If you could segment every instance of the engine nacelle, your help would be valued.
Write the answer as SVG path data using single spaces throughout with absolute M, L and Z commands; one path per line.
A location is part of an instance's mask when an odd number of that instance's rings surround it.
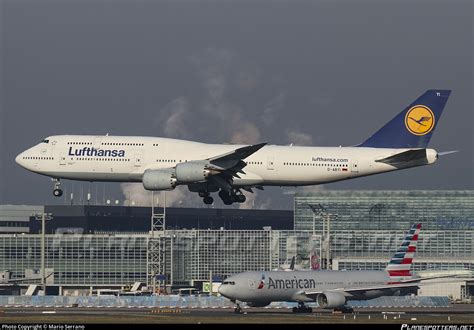
M 159 169 L 157 170 L 145 170 L 142 180 L 143 185 L 146 190 L 150 190 L 154 191 L 161 190 L 171 190 L 176 187 L 177 181 L 174 175 L 174 169 Z
M 346 302 L 346 298 L 342 293 L 334 292 L 323 292 L 317 296 L 317 302 L 320 308 L 329 309 L 342 307 L 344 306 Z
M 176 165 L 176 169 L 175 171 L 176 175 L 176 179 L 177 179 L 179 183 L 192 183 L 202 181 L 206 179 L 210 175 L 210 171 L 206 169 L 206 164 L 203 162 L 187 162 L 185 163 L 180 163 Z
M 246 304 L 250 307 L 264 307 L 270 305 L 271 302 L 270 301 L 266 302 L 265 301 L 263 302 L 247 302 Z

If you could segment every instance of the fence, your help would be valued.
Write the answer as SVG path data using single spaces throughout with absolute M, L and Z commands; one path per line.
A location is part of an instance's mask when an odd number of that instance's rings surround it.
M 231 308 L 235 305 L 224 297 L 204 296 L 180 296 L 171 295 L 167 296 L 125 297 L 83 296 L 78 297 L 66 296 L 0 296 L 0 307 L 68 307 L 123 308 Z M 395 296 L 393 297 L 382 297 L 365 301 L 349 301 L 348 305 L 359 308 L 382 307 L 445 307 L 449 306 L 449 299 L 446 297 Z M 274 302 L 268 307 L 275 308 L 291 308 L 298 305 L 296 303 L 282 302 Z M 308 305 L 312 307 L 318 306 L 314 303 Z

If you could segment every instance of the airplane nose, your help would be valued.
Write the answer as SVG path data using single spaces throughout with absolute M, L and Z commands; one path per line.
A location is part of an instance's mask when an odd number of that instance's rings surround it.
M 221 295 L 225 296 L 226 286 L 221 284 L 218 289 L 218 291 Z
M 24 153 L 23 152 L 19 154 L 18 154 L 15 159 L 15 162 L 19 165 L 23 167 L 25 167 L 23 157 L 24 157 Z
M 22 153 L 21 153 L 17 155 L 15 159 L 15 162 L 20 165 L 20 161 L 22 157 Z

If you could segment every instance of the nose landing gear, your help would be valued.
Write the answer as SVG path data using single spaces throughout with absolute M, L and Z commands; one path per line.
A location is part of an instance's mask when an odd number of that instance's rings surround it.
M 243 313 L 242 312 L 242 310 L 239 304 L 237 302 L 236 305 L 234 309 L 234 313 L 239 314 Z
M 60 179 L 53 178 L 52 181 L 54 182 L 53 195 L 56 197 L 61 197 L 63 195 L 63 191 L 60 188 Z

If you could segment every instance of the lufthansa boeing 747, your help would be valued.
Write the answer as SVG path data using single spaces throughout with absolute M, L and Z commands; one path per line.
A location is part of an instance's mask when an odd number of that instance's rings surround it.
M 189 190 L 198 193 L 206 204 L 214 203 L 211 194 L 216 192 L 226 205 L 245 202 L 244 191 L 251 192 L 264 186 L 304 186 L 328 183 L 435 163 L 438 157 L 437 151 L 427 147 L 450 94 L 450 90 L 428 90 L 383 127 L 361 144 L 349 147 L 313 147 L 268 145 L 264 143 L 249 145 L 208 144 L 190 141 L 156 137 L 125 136 L 59 135 L 46 137 L 38 144 L 16 156 L 17 164 L 30 171 L 51 177 L 54 182 L 53 194 L 61 197 L 60 179 L 119 182 L 141 182 L 145 189 L 153 191 L 171 190 L 180 185 L 187 185 Z

